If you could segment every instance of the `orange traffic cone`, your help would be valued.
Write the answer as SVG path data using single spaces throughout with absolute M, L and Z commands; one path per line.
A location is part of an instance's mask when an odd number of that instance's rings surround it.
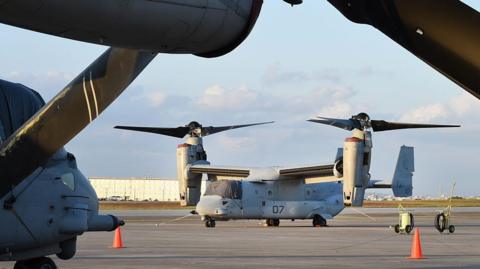
M 120 227 L 118 227 L 115 231 L 112 247 L 117 249 L 119 248 L 123 248 L 123 244 L 122 240 Z
M 412 259 L 422 259 L 424 258 L 422 252 L 420 236 L 419 228 L 416 228 L 412 243 L 411 254 L 409 258 Z

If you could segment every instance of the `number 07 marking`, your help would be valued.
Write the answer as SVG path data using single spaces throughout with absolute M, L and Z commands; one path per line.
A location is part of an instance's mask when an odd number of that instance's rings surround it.
M 277 214 L 281 214 L 283 212 L 284 208 L 284 206 L 273 206 L 272 209 L 272 213 Z

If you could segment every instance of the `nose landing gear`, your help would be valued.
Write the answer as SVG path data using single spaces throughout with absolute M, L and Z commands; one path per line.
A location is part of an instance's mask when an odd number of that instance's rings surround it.
M 205 219 L 205 226 L 208 228 L 214 228 L 216 225 L 215 219 L 212 218 L 208 216 L 206 216 Z
M 17 261 L 14 266 L 14 269 L 57 269 L 57 267 L 53 261 L 53 260 L 47 257 L 39 257 L 41 258 L 36 258 L 28 260 Z

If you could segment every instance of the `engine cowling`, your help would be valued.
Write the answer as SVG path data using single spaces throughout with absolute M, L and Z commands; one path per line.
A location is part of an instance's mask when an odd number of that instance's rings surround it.
M 254 26 L 264 0 L 236 0 L 232 1 L 212 0 L 204 0 L 192 1 L 187 0 L 165 1 L 152 1 L 136 0 L 122 1 L 92 0 L 74 1 L 42 0 L 40 5 L 38 0 L 17 0 L 4 2 L 0 11 L 0 22 L 11 25 L 40 32 L 82 41 L 116 47 L 139 49 L 165 53 L 189 53 L 204 57 L 215 57 L 228 53 L 242 43 Z
M 370 179 L 369 171 L 370 165 L 371 142 L 368 135 L 363 134 L 367 136 L 363 139 L 356 137 L 350 137 L 345 140 L 343 154 L 343 188 L 344 204 L 347 206 L 362 206 L 366 188 Z

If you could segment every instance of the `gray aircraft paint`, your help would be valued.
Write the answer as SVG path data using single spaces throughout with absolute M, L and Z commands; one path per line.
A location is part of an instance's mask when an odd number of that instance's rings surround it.
M 207 57 L 220 56 L 232 50 L 246 38 L 253 27 L 259 14 L 263 1 L 259 0 L 100 0 L 67 1 L 63 0 L 7 0 L 0 3 L 0 22 L 11 25 L 57 36 L 93 43 L 117 47 L 148 50 L 156 52 L 169 53 L 191 53 Z
M 211 218 L 218 220 L 241 219 L 310 219 L 319 214 L 325 219 L 331 219 L 340 213 L 345 207 L 343 196 L 343 178 L 338 178 L 336 182 L 313 183 L 309 184 L 302 178 L 282 179 L 279 172 L 281 167 L 262 168 L 248 168 L 251 174 L 246 178 L 242 180 L 242 199 L 231 199 L 217 195 L 202 195 L 195 211 L 204 219 Z M 411 188 L 414 157 L 412 147 L 401 146 L 399 155 L 392 182 L 385 182 L 379 185 L 379 181 L 368 181 L 367 188 L 392 188 L 397 196 L 402 197 L 411 195 Z

